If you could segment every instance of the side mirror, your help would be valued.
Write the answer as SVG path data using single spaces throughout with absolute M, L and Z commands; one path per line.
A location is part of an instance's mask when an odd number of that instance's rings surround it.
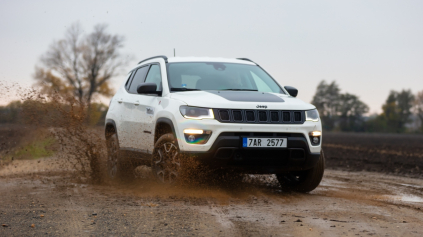
M 294 87 L 288 86 L 283 87 L 285 88 L 292 97 L 296 97 L 298 94 L 298 90 Z
M 139 85 L 138 85 L 137 89 L 137 93 L 140 94 L 159 94 L 162 92 L 160 91 L 156 91 L 157 87 L 157 84 L 155 83 L 143 83 Z

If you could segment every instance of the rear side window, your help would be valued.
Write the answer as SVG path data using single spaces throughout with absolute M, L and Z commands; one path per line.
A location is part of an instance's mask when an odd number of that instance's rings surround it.
M 158 65 L 154 64 L 151 66 L 145 81 L 147 83 L 155 83 L 157 86 L 157 91 L 160 91 L 161 89 L 161 84 L 162 80 L 161 75 L 160 68 Z
M 145 66 L 141 68 L 140 68 L 136 71 L 131 83 L 129 90 L 130 94 L 131 93 L 137 94 L 137 89 L 138 85 L 139 85 L 144 82 L 145 77 L 148 70 L 149 66 Z
M 125 87 L 128 91 L 129 89 L 131 79 L 131 77 L 133 73 L 132 72 L 128 74 L 127 81 L 125 85 Z

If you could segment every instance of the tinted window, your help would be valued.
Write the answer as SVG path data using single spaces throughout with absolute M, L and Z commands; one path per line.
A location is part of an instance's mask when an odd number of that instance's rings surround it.
M 144 66 L 146 67 L 139 68 L 136 72 L 132 80 L 129 90 L 130 93 L 137 93 L 137 89 L 138 85 L 139 85 L 144 82 L 145 76 L 147 72 L 149 67 L 148 66 Z
M 188 89 L 207 90 L 249 90 L 263 92 L 284 93 L 277 83 L 265 72 L 260 67 L 253 65 L 231 63 L 209 62 L 189 62 L 185 63 L 169 63 L 169 82 L 171 89 L 180 90 L 184 88 Z
M 162 83 L 161 77 L 160 68 L 158 65 L 154 64 L 151 66 L 145 81 L 147 83 L 155 83 L 157 86 L 157 91 L 160 91 L 161 89 L 161 81 Z

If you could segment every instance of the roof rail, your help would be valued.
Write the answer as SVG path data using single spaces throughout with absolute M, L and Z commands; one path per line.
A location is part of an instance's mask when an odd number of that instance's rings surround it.
M 154 56 L 143 60 L 138 63 L 139 64 L 145 61 L 156 58 L 163 58 L 166 63 L 168 63 L 168 58 L 167 57 L 163 55 L 158 55 L 160 56 Z
M 235 59 L 241 60 L 248 61 L 253 63 L 257 65 L 258 65 L 258 64 L 251 60 L 247 58 L 237 58 Z

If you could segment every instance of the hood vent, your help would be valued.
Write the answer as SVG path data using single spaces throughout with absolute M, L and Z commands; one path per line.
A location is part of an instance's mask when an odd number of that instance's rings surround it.
M 274 124 L 303 124 L 305 121 L 305 111 L 299 111 L 261 110 L 250 110 L 228 109 L 213 109 L 214 114 L 217 115 L 216 118 L 219 122 L 226 123 L 251 123 Z

